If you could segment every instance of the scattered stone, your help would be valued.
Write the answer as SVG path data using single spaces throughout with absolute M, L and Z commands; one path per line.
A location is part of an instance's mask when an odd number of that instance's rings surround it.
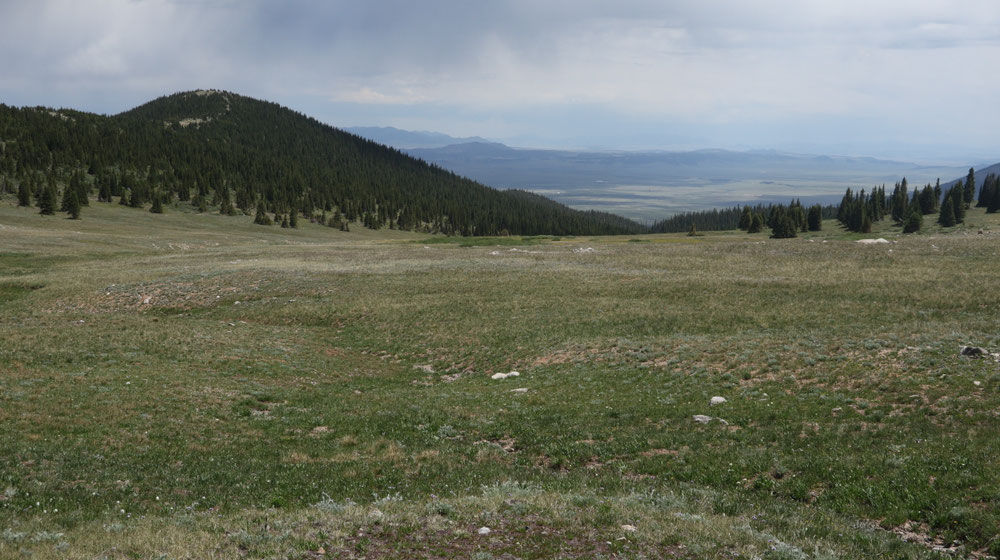
M 713 396 L 710 400 L 710 405 L 715 406 L 715 405 L 719 405 L 728 402 L 726 401 L 728 400 L 723 397 L 719 396 Z
M 573 252 L 577 254 L 588 253 L 594 253 L 595 251 L 596 250 L 591 247 L 588 247 L 584 248 L 579 248 L 573 249 Z
M 973 385 L 978 387 L 979 386 L 981 385 L 981 382 L 977 380 L 975 381 L 973 381 Z
M 621 529 L 627 532 L 635 532 L 637 531 L 637 527 L 627 524 L 623 524 L 622 526 L 621 524 Z
M 480 535 L 487 535 L 491 533 L 491 529 L 490 528 L 483 526 L 485 527 L 480 527 L 476 532 Z
M 836 416 L 837 415 L 841 413 L 843 409 L 840 407 L 836 407 L 831 410 L 832 414 Z
M 508 373 L 496 373 L 491 376 L 491 379 L 498 380 L 505 379 L 511 377 L 516 377 L 520 375 L 518 371 L 512 371 Z
M 876 239 L 861 239 L 856 241 L 856 243 L 861 244 L 887 244 L 891 242 L 883 238 L 878 238 Z
M 147 296 L 142 300 L 142 304 L 145 305 L 146 305 L 150 304 L 151 300 L 151 296 Z
M 698 423 L 704 424 L 708 424 L 712 420 L 711 416 L 698 414 L 693 416 L 693 420 Z
M 423 371 L 427 373 L 434 373 L 435 371 L 432 365 L 428 364 L 424 364 L 426 365 L 414 365 L 413 367 L 414 369 Z
M 528 392 L 528 388 L 517 388 L 512 390 L 509 392 L 516 393 L 524 393 Z M 977 382 L 976 382 L 977 384 L 979 383 Z

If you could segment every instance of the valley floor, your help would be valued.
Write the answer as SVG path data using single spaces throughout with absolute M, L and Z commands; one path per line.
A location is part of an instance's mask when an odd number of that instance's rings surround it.
M 452 240 L 392 231 L 343 233 L 309 223 L 294 231 L 251 225 L 250 219 L 174 212 L 161 215 L 91 202 L 79 222 L 15 208 L 8 197 L 0 201 L 0 558 L 914 558 L 996 556 L 1000 553 L 1000 439 L 1000 367 L 994 360 L 959 357 L 960 344 L 1000 351 L 999 221 L 974 210 L 966 228 L 907 236 L 881 232 L 898 243 L 864 246 L 827 221 L 824 232 L 786 241 L 736 233 L 600 238 Z

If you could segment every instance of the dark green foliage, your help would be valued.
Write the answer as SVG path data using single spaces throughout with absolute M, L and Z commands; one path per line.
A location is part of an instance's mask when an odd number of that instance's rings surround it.
M 954 215 L 956 223 L 964 223 L 966 211 L 965 196 L 965 190 L 964 185 L 960 179 L 949 191 L 950 196 L 953 200 L 954 211 Z
M 745 206 L 740 216 L 738 224 L 738 228 L 745 231 L 751 227 L 753 217 L 752 212 L 749 206 Z
M 294 228 L 298 228 L 298 211 L 294 210 L 290 212 L 289 219 L 289 227 Z
M 780 205 L 772 208 L 772 213 L 769 220 L 772 230 L 771 238 L 779 239 L 796 237 L 799 228 L 794 207 L 787 208 Z
M 280 227 L 285 228 L 289 228 L 289 221 L 287 215 L 283 215 L 281 221 Z M 274 220 L 277 221 L 277 215 Z
M 847 190 L 837 211 L 837 218 L 847 230 L 862 233 L 870 233 L 873 221 L 881 221 L 884 196 L 884 188 L 875 188 L 869 196 L 862 190 L 858 194 L 854 194 L 851 189 Z M 890 206 L 894 207 L 900 194 L 899 184 L 890 199 Z
M 696 227 L 694 223 L 692 223 L 689 231 L 687 235 L 692 237 L 698 235 Z
M 263 202 L 258 202 L 255 216 L 254 223 L 260 225 L 273 225 L 273 222 L 267 214 Z
M 939 198 L 935 194 L 934 188 L 929 183 L 920 191 L 919 198 L 919 203 L 921 214 L 931 214 L 937 211 Z
M 672 217 L 653 224 L 649 230 L 654 233 L 679 233 L 688 231 L 693 223 L 699 231 L 717 231 L 739 229 L 746 230 L 750 233 L 756 233 L 748 228 L 752 227 L 753 214 L 759 214 L 770 216 L 775 205 L 771 204 L 753 206 L 735 207 L 724 209 L 714 209 L 705 211 L 680 213 Z M 835 216 L 835 207 L 831 206 L 821 207 L 822 218 L 831 218 Z M 796 223 L 800 226 L 805 223 L 805 212 Z M 790 206 L 801 205 L 794 200 Z M 762 226 L 765 225 L 762 217 Z
M 821 206 L 817 204 L 810 207 L 808 214 L 808 231 L 821 231 L 822 227 L 823 212 Z
M 922 226 L 923 216 L 922 212 L 920 210 L 919 206 L 914 206 L 908 213 L 903 224 L 903 233 L 914 233 L 920 230 Z
M 762 231 L 764 226 L 764 220 L 762 215 L 758 213 L 753 213 L 752 215 L 751 224 L 746 233 L 758 233 Z
M 112 197 L 111 184 L 109 180 L 100 180 L 99 183 L 98 197 L 98 201 L 107 203 L 112 202 Z
M 963 193 L 963 199 L 966 205 L 970 205 L 974 198 L 976 189 L 975 172 L 973 168 L 970 168 L 967 176 Z
M 18 206 L 25 207 L 30 206 L 31 203 L 30 198 L 30 193 L 28 187 L 26 183 L 22 181 L 19 186 L 17 191 L 18 197 Z
M 81 210 L 81 205 L 76 191 L 70 188 L 66 188 L 67 192 L 69 192 L 68 200 L 66 202 L 66 208 L 65 210 L 71 219 L 79 219 Z
M 150 213 L 161 214 L 165 211 L 164 210 L 161 198 L 158 194 L 154 194 L 153 199 L 152 205 L 150 209 Z
M 905 176 L 901 182 L 896 184 L 892 193 L 889 199 L 890 213 L 893 220 L 897 223 L 902 223 L 906 214 L 910 200 L 908 194 L 908 184 Z
M 238 209 L 250 214 L 260 200 L 270 212 L 284 214 L 297 209 L 310 216 L 315 208 L 337 209 L 350 221 L 362 221 L 374 229 L 393 225 L 400 229 L 466 235 L 531 234 L 582 235 L 643 233 L 648 229 L 632 221 L 603 212 L 577 211 L 530 192 L 496 190 L 412 158 L 398 151 L 344 132 L 274 104 L 221 91 L 201 95 L 191 92 L 164 97 L 112 117 L 76 112 L 68 120 L 40 108 L 14 108 L 0 105 L 0 128 L 7 146 L 5 156 L 21 169 L 46 172 L 53 169 L 91 170 L 104 191 L 100 199 L 129 193 L 122 203 L 138 207 L 151 200 L 153 190 L 168 191 L 182 201 L 195 197 L 197 209 L 205 211 L 213 197 L 223 213 L 229 212 L 223 196 L 233 196 Z M 103 186 L 107 176 L 115 176 L 123 184 Z M 184 119 L 201 119 L 200 123 L 182 126 Z
M 69 212 L 70 197 L 77 198 L 77 203 L 79 206 L 79 200 L 76 192 L 72 187 L 67 186 L 63 191 L 63 195 L 61 200 L 60 207 L 59 211 L 64 212 Z
M 38 213 L 45 215 L 53 215 L 55 211 L 56 197 L 55 187 L 51 185 L 47 185 L 42 191 L 38 199 L 38 205 L 40 212 Z
M 944 201 L 941 206 L 938 222 L 941 225 L 945 227 L 951 227 L 957 224 L 954 209 L 954 199 L 950 194 L 945 197 Z
M 987 213 L 994 213 L 1000 210 L 1000 180 L 996 174 L 990 173 L 985 178 L 980 193 L 978 206 L 982 206 L 987 208 Z

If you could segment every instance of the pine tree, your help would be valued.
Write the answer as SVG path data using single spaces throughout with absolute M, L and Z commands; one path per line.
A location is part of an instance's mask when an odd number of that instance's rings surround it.
M 71 186 L 67 186 L 63 191 L 62 197 L 59 210 L 61 212 L 68 212 L 69 210 L 70 198 L 76 194 L 76 191 Z M 79 200 L 77 200 L 77 204 L 79 204 Z
M 753 212 L 752 217 L 751 224 L 747 231 L 747 232 L 752 234 L 761 232 L 763 230 L 764 222 L 762 215 L 759 213 Z
M 30 196 L 30 192 L 25 182 L 23 180 L 18 187 L 18 206 L 26 207 L 31 205 Z
M 260 225 L 272 225 L 273 222 L 271 220 L 268 216 L 265 209 L 264 205 L 261 200 L 257 205 L 255 218 L 253 223 Z
M 283 214 L 282 218 L 281 225 L 280 227 L 285 228 L 289 228 L 289 223 L 288 216 Z M 278 220 L 276 216 L 275 221 Z
M 746 231 L 751 227 L 753 217 L 749 206 L 745 206 L 741 214 L 738 224 L 739 229 Z
M 75 190 L 67 188 L 70 194 L 67 203 L 67 207 L 66 211 L 71 219 L 79 219 L 81 208 L 78 196 Z
M 56 201 L 56 197 L 55 188 L 50 185 L 45 187 L 44 187 L 38 200 L 38 206 L 40 210 L 40 214 L 47 215 L 53 215 L 55 211 Z
M 866 211 L 863 215 L 860 228 L 860 233 L 871 233 L 872 229 L 872 222 L 871 218 L 867 215 Z
M 297 210 L 292 210 L 289 217 L 289 227 L 294 228 L 298 228 L 298 220 L 297 216 L 298 212 Z
M 950 191 L 953 203 L 955 222 L 959 224 L 964 222 L 966 211 L 964 196 L 965 190 L 961 180 L 954 185 Z
M 970 168 L 966 179 L 965 188 L 963 195 L 964 201 L 967 207 L 971 204 L 975 195 L 975 186 L 976 186 L 974 169 Z
M 954 209 L 954 197 L 949 194 L 945 198 L 941 208 L 938 220 L 938 223 L 944 227 L 951 227 L 957 224 Z
M 105 180 L 100 180 L 100 185 L 98 195 L 98 202 L 112 202 L 112 197 L 110 185 L 109 181 Z
M 154 193 L 153 198 L 153 202 L 151 207 L 149 211 L 155 214 L 160 214 L 164 213 L 164 209 L 162 203 L 162 199 L 159 193 Z
M 687 235 L 692 237 L 698 235 L 696 227 L 694 223 L 692 223 L 689 230 Z
M 913 205 L 907 215 L 904 221 L 902 230 L 904 234 L 914 233 L 920 230 L 922 226 L 923 215 L 920 209 L 919 205 Z
M 810 207 L 807 220 L 808 222 L 807 226 L 809 231 L 821 231 L 822 225 L 822 207 L 818 204 L 817 204 Z

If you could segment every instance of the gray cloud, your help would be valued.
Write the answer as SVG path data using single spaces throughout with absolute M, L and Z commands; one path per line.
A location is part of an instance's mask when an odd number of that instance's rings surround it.
M 201 87 L 220 87 L 281 102 L 335 124 L 397 125 L 471 135 L 567 138 L 557 127 L 576 130 L 577 144 L 600 144 L 600 137 L 634 138 L 651 147 L 657 145 L 654 130 L 663 129 L 662 146 L 677 138 L 698 138 L 707 145 L 753 144 L 747 131 L 761 130 L 760 145 L 813 140 L 826 134 L 838 145 L 850 144 L 851 136 L 899 141 L 933 133 L 938 144 L 987 151 L 1000 148 L 992 133 L 1000 122 L 994 99 L 1000 80 L 988 71 L 1000 58 L 1000 6 L 993 0 L 945 0 L 800 2 L 790 0 L 671 2 L 648 0 L 457 1 L 229 0 L 39 0 L 0 3 L 0 101 L 12 104 L 48 104 L 114 113 L 162 94 Z M 796 122 L 829 127 L 806 134 Z M 830 122 L 851 122 L 852 128 L 829 126 Z

